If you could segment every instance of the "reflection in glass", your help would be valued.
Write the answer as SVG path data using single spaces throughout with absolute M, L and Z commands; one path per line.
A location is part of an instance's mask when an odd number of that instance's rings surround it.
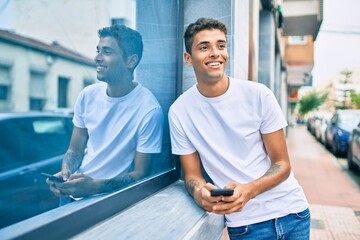
M 35 0 L 29 1 L 23 0 L 11 1 L 1 1 L 0 25 L 0 112 L 19 111 L 23 112 L 36 111 L 41 115 L 50 112 L 55 112 L 59 115 L 71 117 L 75 107 L 75 120 L 82 117 L 83 112 L 77 113 L 75 104 L 81 91 L 86 87 L 92 88 L 96 85 L 103 85 L 97 79 L 101 74 L 101 65 L 96 66 L 94 59 L 99 41 L 97 30 L 114 24 L 125 25 L 137 31 L 142 35 L 143 45 L 143 55 L 133 74 L 135 89 L 141 86 L 155 96 L 161 108 L 156 116 L 160 116 L 162 125 L 156 128 L 157 133 L 164 132 L 153 144 L 161 142 L 161 146 L 155 151 L 141 151 L 141 147 L 127 147 L 126 158 L 119 157 L 119 161 L 125 161 L 124 158 L 131 159 L 131 164 L 124 167 L 124 172 L 132 172 L 135 168 L 135 155 L 140 155 L 149 167 L 146 172 L 153 175 L 174 167 L 171 157 L 167 118 L 168 108 L 175 99 L 177 52 L 177 0 L 119 0 L 97 1 L 80 0 L 76 1 L 56 0 Z M 35 164 L 21 188 L 33 190 L 23 192 L 29 195 L 37 195 L 42 202 L 47 202 L 51 193 L 39 171 L 49 171 L 53 174 L 61 170 L 61 156 L 58 152 L 52 155 L 48 153 L 44 159 L 35 159 L 33 154 L 10 169 L 1 169 L 0 180 L 14 178 L 18 172 Z M 136 141 L 125 134 L 124 141 L 116 140 L 103 154 L 108 156 L 115 153 L 113 149 L 127 142 Z M 28 139 L 27 148 L 46 150 L 46 146 Z M 5 191 L 0 197 L 4 207 L 11 201 L 4 196 L 10 193 L 10 188 L 5 186 Z M 112 121 L 121 120 L 98 114 L 102 121 L 106 121 L 110 126 Z M 124 112 L 131 120 L 141 113 L 135 111 L 132 115 Z M 45 184 L 48 192 L 34 190 L 34 186 L 43 188 Z M 57 207 L 52 205 L 38 211 L 32 215 Z M 83 165 L 79 172 L 87 173 L 92 172 Z M 51 158 L 52 170 L 42 168 L 48 163 Z M 103 131 L 120 131 L 121 127 L 117 126 Z M 20 193 L 16 197 L 20 202 L 27 197 Z M 87 154 L 97 152 L 88 145 Z M 50 124 L 44 127 L 53 129 L 58 126 Z M 94 179 L 101 179 L 101 175 L 94 175 Z M 9 128 L 9 135 L 16 128 Z M 6 142 L 2 134 L 0 142 Z M 101 160 L 94 165 L 99 168 Z M 136 97 L 132 104 L 138 103 Z M 107 133 L 97 132 L 100 136 Z M 37 204 L 31 208 L 40 208 Z M 91 121 L 85 124 L 95 124 Z M 30 134 L 28 129 L 24 134 Z M 15 174 L 9 175 L 10 170 Z M 161 148 L 161 152 L 154 154 Z M 86 165 L 90 162 L 86 158 Z

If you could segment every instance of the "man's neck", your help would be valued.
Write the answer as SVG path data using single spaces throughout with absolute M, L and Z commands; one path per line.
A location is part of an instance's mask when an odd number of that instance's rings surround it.
M 116 84 L 116 85 L 108 83 L 107 86 L 107 95 L 110 97 L 116 98 L 117 97 L 122 97 L 130 93 L 137 85 L 138 84 L 132 81 L 127 82 L 129 83 L 123 84 Z
M 200 93 L 204 96 L 210 98 L 217 97 L 222 95 L 228 90 L 230 82 L 229 81 L 228 77 L 224 76 L 221 80 L 212 82 L 198 81 L 197 88 Z

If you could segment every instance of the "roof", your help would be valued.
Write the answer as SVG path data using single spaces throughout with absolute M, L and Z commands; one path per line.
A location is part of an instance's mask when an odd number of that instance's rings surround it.
M 50 45 L 40 41 L 28 37 L 22 36 L 13 32 L 5 30 L 0 29 L 0 41 L 8 42 L 13 44 L 18 45 L 25 47 L 34 49 L 43 52 L 64 58 L 73 61 L 93 66 L 95 65 L 93 60 L 78 53 L 62 46 L 56 42 Z

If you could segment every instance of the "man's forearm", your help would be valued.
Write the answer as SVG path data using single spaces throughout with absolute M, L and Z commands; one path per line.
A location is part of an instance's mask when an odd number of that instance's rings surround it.
M 74 173 L 80 166 L 82 162 L 83 156 L 85 155 L 81 154 L 71 151 L 67 151 L 69 152 L 66 152 L 64 157 L 63 160 L 62 169 L 67 169 L 72 173 Z
M 105 180 L 102 186 L 101 191 L 103 192 L 107 192 L 114 191 L 118 189 L 122 188 L 131 184 L 138 180 L 138 178 L 132 174 L 128 174 L 126 175 L 117 177 L 110 179 Z
M 205 184 L 200 184 L 202 183 L 198 180 L 194 179 L 188 179 L 190 180 L 186 180 L 185 184 L 186 188 L 190 195 L 192 195 L 194 197 L 195 190 L 197 189 L 201 189 L 201 187 Z
M 282 182 L 287 179 L 290 173 L 290 167 L 286 164 L 278 164 L 276 163 L 271 166 L 262 177 L 258 179 L 251 183 L 254 187 L 255 193 L 253 197 L 254 197 L 276 186 Z

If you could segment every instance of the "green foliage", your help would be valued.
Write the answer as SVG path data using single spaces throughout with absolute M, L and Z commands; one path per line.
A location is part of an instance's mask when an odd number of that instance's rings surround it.
M 324 103 L 327 98 L 328 94 L 329 93 L 321 93 L 314 91 L 311 92 L 301 98 L 299 102 L 299 112 L 302 116 L 303 115 L 313 110 L 315 110 Z
M 352 103 L 355 105 L 357 109 L 360 109 L 360 92 L 358 95 L 355 91 L 351 91 L 351 95 L 350 93 Z

